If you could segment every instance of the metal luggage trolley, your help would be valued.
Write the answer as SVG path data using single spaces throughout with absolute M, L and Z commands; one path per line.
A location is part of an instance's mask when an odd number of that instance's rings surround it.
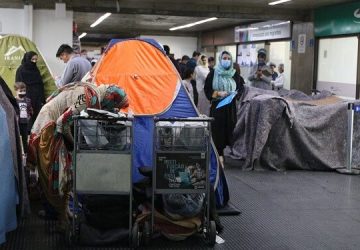
M 154 158 L 152 198 L 151 233 L 154 229 L 155 199 L 155 194 L 205 194 L 202 210 L 202 224 L 200 231 L 203 235 L 206 243 L 212 246 L 215 244 L 216 234 L 216 228 L 215 221 L 210 221 L 210 186 L 209 173 L 211 145 L 211 122 L 214 118 L 202 118 L 155 118 L 154 135 Z M 147 236 L 146 228 L 144 228 L 143 237 Z
M 71 244 L 76 243 L 79 239 L 81 227 L 80 225 L 78 201 L 78 194 L 91 195 L 91 194 L 98 195 L 129 195 L 129 241 L 131 245 L 139 241 L 137 238 L 140 234 L 137 232 L 134 233 L 134 229 L 138 231 L 138 228 L 133 228 L 133 220 L 132 203 L 133 199 L 132 188 L 132 162 L 133 132 L 132 119 L 128 118 L 91 117 L 74 116 L 74 140 L 73 163 L 73 184 L 72 188 L 73 194 L 73 215 L 69 230 L 67 230 L 66 240 Z

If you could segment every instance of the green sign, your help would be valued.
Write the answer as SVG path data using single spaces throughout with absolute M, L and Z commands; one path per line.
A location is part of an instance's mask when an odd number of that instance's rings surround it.
M 56 86 L 53 78 L 44 59 L 34 43 L 30 40 L 24 37 L 19 36 L 15 35 L 9 35 L 0 39 L 0 74 L 9 87 L 14 93 L 14 86 L 16 71 L 21 64 L 24 54 L 29 51 L 35 51 L 38 55 L 38 59 L 37 66 L 39 70 L 42 77 L 44 83 L 45 97 L 49 96 L 55 89 L 56 91 Z
M 320 8 L 315 10 L 315 36 L 318 37 L 337 35 L 351 34 L 355 34 L 360 33 L 360 2 L 355 2 L 353 3 L 345 4 L 341 5 L 331 6 Z

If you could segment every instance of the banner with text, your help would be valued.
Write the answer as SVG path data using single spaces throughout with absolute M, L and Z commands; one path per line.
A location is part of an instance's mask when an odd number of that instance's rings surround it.
M 270 21 L 257 23 L 252 24 L 248 26 L 239 26 L 235 27 L 235 42 L 249 42 L 258 41 L 271 40 L 287 38 L 291 37 L 291 21 L 285 21 L 274 20 Z

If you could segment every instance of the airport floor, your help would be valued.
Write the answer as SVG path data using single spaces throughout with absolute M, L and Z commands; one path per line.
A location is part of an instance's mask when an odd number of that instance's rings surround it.
M 149 247 L 139 249 L 272 249 L 280 250 L 291 249 L 322 249 L 331 250 L 360 249 L 360 176 L 345 175 L 333 172 L 289 171 L 285 172 L 263 171 L 255 171 L 247 172 L 227 167 L 226 172 L 231 194 L 231 204 L 243 212 L 237 216 L 222 216 L 221 220 L 225 228 L 220 236 L 226 241 L 221 244 L 217 244 L 212 248 L 207 247 L 199 237 L 193 237 L 181 242 L 175 242 L 160 238 L 152 241 Z M 19 250 L 66 249 L 62 235 L 52 232 L 55 226 L 54 222 L 41 220 L 36 215 L 22 221 L 16 231 L 8 234 L 7 243 L 0 248 L 0 250 Z M 127 249 L 126 245 L 119 247 L 99 247 L 79 246 L 72 248 L 78 250 L 89 249 Z

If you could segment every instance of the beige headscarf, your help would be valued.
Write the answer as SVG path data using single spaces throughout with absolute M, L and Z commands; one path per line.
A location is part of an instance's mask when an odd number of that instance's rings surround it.
M 203 66 L 204 67 L 208 67 L 208 60 L 206 55 L 203 54 L 198 57 L 197 65 Z

